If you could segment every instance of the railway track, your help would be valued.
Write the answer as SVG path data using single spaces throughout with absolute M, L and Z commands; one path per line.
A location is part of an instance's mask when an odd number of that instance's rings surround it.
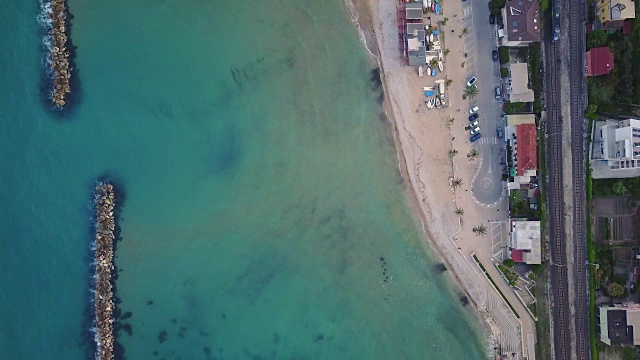
M 557 42 L 546 42 L 547 58 L 545 59 L 547 96 L 547 161 L 548 167 L 547 192 L 549 207 L 549 223 L 550 246 L 552 263 L 551 274 L 553 301 L 552 313 L 554 318 L 553 328 L 555 359 L 590 359 L 588 300 L 588 269 L 586 263 L 586 186 L 585 182 L 586 170 L 585 154 L 584 85 L 584 5 L 581 0 L 570 0 L 562 3 L 562 11 L 565 15 L 558 21 L 568 21 L 564 28 L 570 30 L 562 35 L 567 37 Z M 571 195 L 573 199 L 572 222 L 565 232 L 565 201 L 563 187 L 563 181 L 572 186 Z M 558 64 L 562 61 L 569 61 L 569 99 L 563 99 L 559 83 L 562 69 Z M 571 179 L 562 179 L 564 152 L 571 157 Z M 570 149 L 563 149 L 562 138 L 563 123 L 571 125 L 570 138 Z M 570 119 L 562 119 L 562 103 L 570 102 Z M 569 276 L 573 276 L 574 288 L 569 290 Z M 571 237 L 571 247 L 567 247 L 567 236 Z M 561 54 L 561 45 L 563 50 L 566 54 Z M 570 299 L 571 292 L 574 296 Z

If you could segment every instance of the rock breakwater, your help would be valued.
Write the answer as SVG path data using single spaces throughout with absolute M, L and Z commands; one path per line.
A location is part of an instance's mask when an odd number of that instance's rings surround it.
M 96 359 L 105 360 L 114 358 L 114 319 L 113 314 L 115 307 L 112 279 L 115 233 L 115 218 L 114 214 L 115 202 L 115 197 L 113 185 L 105 182 L 99 182 L 96 186 L 94 192 L 94 199 L 96 215 L 95 254 L 95 297 L 94 301 L 95 311 L 95 334 L 97 348 Z
M 53 87 L 51 95 L 51 100 L 56 107 L 63 107 L 66 103 L 66 95 L 71 92 L 70 85 L 71 72 L 69 54 L 67 47 L 68 38 L 67 31 L 67 8 L 65 0 L 51 0 L 48 8 L 49 12 L 47 15 L 50 21 L 51 27 L 50 33 L 51 37 L 50 56 L 50 64 L 52 72 L 52 77 Z

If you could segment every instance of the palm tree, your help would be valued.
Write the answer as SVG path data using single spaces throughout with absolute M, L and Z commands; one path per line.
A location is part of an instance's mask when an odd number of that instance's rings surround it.
M 474 161 L 479 155 L 480 154 L 478 150 L 474 148 L 467 154 L 467 158 L 468 157 L 470 161 Z
M 450 52 L 450 49 L 446 48 L 443 53 L 445 55 L 443 56 L 447 56 Z
M 452 158 L 458 154 L 458 150 L 454 149 L 451 149 L 449 152 L 449 156 Z
M 455 210 L 455 214 L 460 217 L 462 217 L 464 214 L 464 210 L 462 208 L 458 208 L 458 206 Z
M 451 185 L 455 188 L 456 188 L 463 185 L 463 180 L 460 178 L 456 178 L 451 181 Z
M 469 98 L 475 98 L 478 94 L 478 90 L 477 86 L 473 85 L 471 86 L 467 86 L 464 92 L 464 95 Z
M 433 58 L 429 64 L 430 67 L 433 68 L 437 67 L 438 65 L 438 60 L 437 58 Z
M 476 225 L 472 230 L 476 235 L 477 236 L 485 236 L 487 232 L 487 227 L 484 225 Z
M 466 28 L 463 28 L 461 33 L 463 34 L 461 35 L 465 35 L 468 34 L 468 28 L 464 27 Z
M 445 83 L 447 87 L 451 85 L 453 81 L 452 79 L 447 79 Z

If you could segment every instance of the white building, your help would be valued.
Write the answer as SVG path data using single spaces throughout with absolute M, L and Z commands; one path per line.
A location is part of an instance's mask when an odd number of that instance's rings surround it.
M 614 178 L 633 177 L 640 176 L 640 120 L 630 119 L 616 121 L 612 120 L 595 122 L 591 153 L 591 161 L 594 178 Z
M 510 240 L 511 258 L 516 262 L 523 262 L 527 264 L 541 264 L 541 232 L 540 221 L 519 221 L 516 219 L 511 219 L 511 225 Z

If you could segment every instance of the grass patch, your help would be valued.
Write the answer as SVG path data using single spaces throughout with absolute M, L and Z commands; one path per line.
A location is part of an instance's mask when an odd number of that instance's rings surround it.
M 520 319 L 519 315 L 513 307 L 497 285 L 488 273 L 475 254 L 474 253 L 473 257 L 476 262 L 482 270 L 485 275 L 493 285 L 510 308 L 518 319 Z
M 499 269 L 505 277 L 509 285 L 513 286 L 517 283 L 518 277 L 518 275 L 513 271 L 509 269 L 502 265 L 499 264 L 497 265 Z
M 528 308 L 534 316 L 535 317 L 537 318 L 537 303 L 532 303 L 527 305 Z
M 589 266 L 589 310 L 590 342 L 592 359 L 597 360 L 598 358 L 596 324 L 595 287 L 595 270 L 593 266 Z M 587 161 L 586 187 L 587 205 L 587 250 L 588 260 L 591 264 L 596 262 L 596 253 L 593 241 L 591 210 L 591 203 L 593 192 L 592 185 L 593 187 L 591 168 Z

